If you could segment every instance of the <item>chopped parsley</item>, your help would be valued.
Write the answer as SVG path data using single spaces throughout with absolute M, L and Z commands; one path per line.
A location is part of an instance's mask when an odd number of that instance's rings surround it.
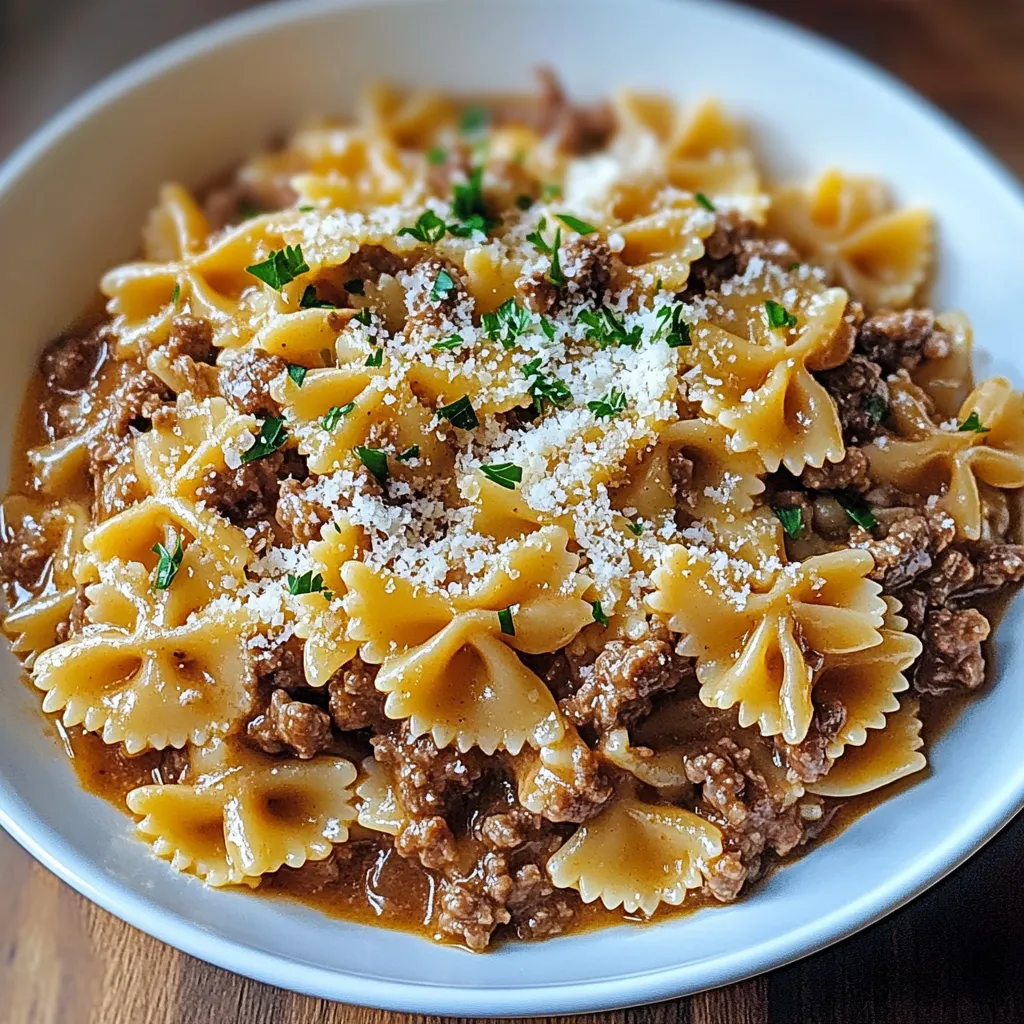
M 542 316 L 540 319 L 540 325 L 543 332 L 550 342 L 554 340 L 556 331 L 555 326 L 548 318 Z
M 551 254 L 554 247 L 545 241 L 543 237 L 542 232 L 546 230 L 547 224 L 546 216 L 541 218 L 537 225 L 537 229 L 526 236 L 526 240 L 535 246 L 537 249 L 546 254 Z
M 344 283 L 344 289 L 350 294 L 362 296 L 365 294 L 364 283 L 361 279 L 352 279 Z
M 289 364 L 287 367 L 287 375 L 298 387 L 302 386 L 308 371 L 307 368 L 296 364 Z
M 773 300 L 769 299 L 764 302 L 767 318 L 769 329 L 776 330 L 783 328 L 794 328 L 798 322 L 797 317 L 789 312 L 783 305 Z
M 626 409 L 626 398 L 622 391 L 613 387 L 604 397 L 598 400 L 588 402 L 588 408 L 597 419 L 611 419 Z
M 603 350 L 613 344 L 636 349 L 642 341 L 642 328 L 639 324 L 627 331 L 623 317 L 617 317 L 607 306 L 597 310 L 581 310 L 577 319 L 587 327 L 585 334 L 587 339 L 597 344 Z
M 332 406 L 324 416 L 321 422 L 323 429 L 330 432 L 336 428 L 341 419 L 350 413 L 355 407 L 355 402 L 350 402 L 343 406 Z
M 251 447 L 241 454 L 241 463 L 248 463 L 274 453 L 284 445 L 288 437 L 284 419 L 277 417 L 267 417 L 262 422 L 255 442 Z
M 298 206 L 298 211 L 305 213 L 314 211 L 317 208 L 312 204 L 303 204 Z
M 834 497 L 852 521 L 866 530 L 870 530 L 878 525 L 878 521 L 865 500 L 859 495 L 849 492 L 834 492 Z
M 558 288 L 564 287 L 567 282 L 560 262 L 561 228 L 557 226 L 552 244 L 546 242 L 542 234 L 547 225 L 546 218 L 542 217 L 535 231 L 527 235 L 527 241 L 531 242 L 538 250 L 550 256 L 550 268 L 545 276 L 549 283 Z
M 513 611 L 515 606 L 509 606 L 498 611 L 497 615 L 501 630 L 504 635 L 515 636 L 516 634 L 513 616 Z
M 627 527 L 632 534 L 636 536 L 642 536 L 644 529 L 644 525 L 642 521 L 637 520 L 637 521 L 627 521 Z
M 363 307 L 353 318 L 356 322 L 361 324 L 364 326 L 368 326 L 371 324 L 372 314 L 370 307 Z
M 305 308 L 337 308 L 335 304 L 329 301 L 319 299 L 317 293 L 315 286 L 309 284 L 304 290 L 300 299 L 300 307 Z
M 448 420 L 453 426 L 463 429 L 472 430 L 479 426 L 479 422 L 468 395 L 464 395 L 450 404 L 439 407 L 436 412 L 437 417 Z
M 478 106 L 471 106 L 464 109 L 460 118 L 459 129 L 462 134 L 477 134 L 486 129 L 490 121 L 490 113 L 486 108 Z
M 158 561 L 153 574 L 153 586 L 155 590 L 168 590 L 181 565 L 183 558 L 183 550 L 180 536 L 172 532 L 171 537 L 171 550 L 167 549 L 164 545 L 158 542 L 150 549 L 158 555 Z
M 299 575 L 287 574 L 288 591 L 292 595 L 300 595 L 320 592 L 324 590 L 322 574 L 310 570 Z
M 969 432 L 984 433 L 989 432 L 990 428 L 983 426 L 978 413 L 976 410 L 971 412 L 965 420 L 957 426 L 957 432 Z
M 246 202 L 239 202 L 236 207 L 236 212 L 241 221 L 249 220 L 261 215 L 264 212 L 262 208 L 254 204 Z
M 411 445 L 395 456 L 397 461 L 405 463 L 414 459 L 418 459 L 420 455 L 420 449 L 419 445 Z
M 246 271 L 276 290 L 280 290 L 297 277 L 310 269 L 304 259 L 300 245 L 286 246 L 281 250 L 272 250 L 266 260 L 246 267 Z
M 180 299 L 181 291 L 180 283 L 176 281 L 171 296 L 171 305 L 176 307 L 178 304 Z
M 695 200 L 701 207 L 710 212 L 716 212 L 716 208 L 710 199 L 702 192 L 698 191 L 694 196 Z
M 609 622 L 608 617 L 604 611 L 600 600 L 591 602 L 593 620 L 607 629 Z
M 437 166 L 445 163 L 448 158 L 448 153 L 442 146 L 434 146 L 428 152 L 427 157 L 428 163 L 432 166 Z
M 447 338 L 434 343 L 431 347 L 435 350 L 442 351 L 449 351 L 460 347 L 463 343 L 463 338 L 458 334 L 452 334 Z
M 521 194 L 515 198 L 515 204 L 517 208 L 523 211 L 527 210 L 532 206 L 534 201 L 532 197 L 526 194 Z
M 543 201 L 547 202 L 553 199 L 561 198 L 564 194 L 561 186 L 555 183 L 547 183 L 542 186 L 541 197 Z
M 389 476 L 389 471 L 387 454 L 384 450 L 363 446 L 354 447 L 354 452 L 362 464 L 381 485 L 387 484 Z
M 370 367 L 379 367 L 382 365 L 383 353 L 383 349 L 377 348 L 368 355 L 363 366 Z
M 561 379 L 548 377 L 540 368 L 543 357 L 537 357 L 527 363 L 523 368 L 524 377 L 533 378 L 529 385 L 529 392 L 533 399 L 534 407 L 539 415 L 544 412 L 546 403 L 550 402 L 554 407 L 563 408 L 572 403 L 572 395 L 567 385 Z
M 784 531 L 790 537 L 795 539 L 799 537 L 804 528 L 802 508 L 796 507 L 788 507 L 772 506 L 772 512 L 781 523 Z
M 522 468 L 513 463 L 507 462 L 490 465 L 481 465 L 481 472 L 491 481 L 507 489 L 513 489 L 522 479 Z
M 500 342 L 503 348 L 507 350 L 514 348 L 515 339 L 524 333 L 528 329 L 530 322 L 530 312 L 523 307 L 519 306 L 514 298 L 508 298 L 494 313 L 484 313 L 481 318 L 482 325 L 491 340 Z
M 560 213 L 554 215 L 567 226 L 582 236 L 597 232 L 598 228 L 587 222 L 568 214 Z
M 398 233 L 399 237 L 407 235 L 427 244 L 435 244 L 443 238 L 446 232 L 446 223 L 431 210 L 427 210 L 418 217 L 414 225 L 401 228 Z
M 874 394 L 870 394 L 864 397 L 863 405 L 872 423 L 877 425 L 884 421 L 889 415 L 889 405 L 880 395 Z
M 452 209 L 455 216 L 461 224 L 449 224 L 448 229 L 452 234 L 461 237 L 467 237 L 477 229 L 486 234 L 493 221 L 489 218 L 484 200 L 482 183 L 483 167 L 478 165 L 472 168 L 465 183 L 456 183 L 453 187 Z
M 429 297 L 432 302 L 439 302 L 451 292 L 455 289 L 456 285 L 454 280 L 450 274 L 445 268 L 441 268 L 438 272 L 430 292 Z
M 673 306 L 663 306 L 656 312 L 656 317 L 659 323 L 651 340 L 656 341 L 663 338 L 670 348 L 685 347 L 691 345 L 690 325 L 681 319 L 683 307 L 680 303 Z

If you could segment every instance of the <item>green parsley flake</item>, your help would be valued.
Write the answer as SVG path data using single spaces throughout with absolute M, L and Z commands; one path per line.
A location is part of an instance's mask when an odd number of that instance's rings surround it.
M 389 477 L 388 459 L 385 450 L 362 446 L 354 447 L 354 452 L 364 466 L 375 478 L 382 485 L 386 484 Z
M 586 325 L 585 337 L 596 344 L 603 350 L 613 344 L 634 349 L 638 348 L 642 340 L 642 328 L 639 324 L 627 331 L 623 317 L 617 317 L 612 310 L 604 307 L 598 310 L 581 310 L 577 321 Z
M 547 183 L 542 186 L 541 197 L 544 202 L 548 202 L 554 199 L 562 198 L 563 194 L 562 186 L 555 183 Z
M 671 306 L 664 306 L 659 309 L 656 314 L 659 324 L 651 340 L 657 341 L 663 338 L 670 348 L 685 347 L 691 345 L 691 326 L 681 319 L 683 308 L 681 304 Z
M 322 419 L 321 424 L 324 430 L 331 432 L 336 428 L 341 419 L 349 414 L 355 407 L 355 402 L 350 402 L 345 405 L 331 407 Z
M 990 428 L 983 426 L 980 419 L 979 413 L 976 410 L 971 412 L 965 420 L 957 426 L 958 432 L 968 432 L 985 433 L 989 432 Z
M 849 492 L 834 492 L 834 497 L 852 521 L 866 530 L 870 530 L 878 525 L 878 521 L 865 500 L 859 495 Z
M 522 468 L 509 462 L 490 465 L 481 465 L 481 472 L 491 481 L 511 491 L 522 479 Z
M 304 259 L 300 245 L 286 246 L 281 250 L 272 250 L 267 259 L 259 263 L 248 266 L 246 271 L 276 290 L 280 290 L 297 277 L 310 269 Z
M 447 338 L 434 343 L 431 347 L 435 350 L 442 351 L 449 351 L 459 348 L 463 343 L 463 338 L 458 334 L 452 334 Z
M 311 204 L 303 204 L 298 206 L 298 211 L 303 213 L 312 212 L 317 208 Z
M 515 347 L 515 339 L 524 333 L 530 325 L 530 312 L 523 307 L 519 306 L 514 298 L 508 298 L 494 313 L 484 313 L 481 318 L 482 326 L 491 340 L 499 342 L 505 350 L 509 350 Z
M 871 422 L 876 425 L 882 423 L 888 416 L 890 411 L 888 403 L 880 395 L 872 394 L 864 398 L 863 404 Z
M 540 251 L 550 256 L 550 268 L 545 276 L 549 283 L 559 288 L 564 287 L 567 282 L 560 262 L 561 228 L 557 226 L 553 242 L 549 243 L 544 239 L 542 233 L 546 228 L 547 224 L 546 219 L 542 217 L 538 224 L 537 229 L 527 235 L 527 240 L 531 243 Z
M 515 636 L 516 634 L 513 616 L 513 611 L 515 606 L 509 606 L 498 611 L 497 615 L 501 630 L 504 635 Z
M 490 113 L 486 108 L 478 106 L 471 106 L 464 109 L 460 118 L 459 129 L 462 134 L 470 135 L 479 133 L 487 129 L 490 122 Z
M 710 212 L 716 212 L 716 208 L 709 198 L 702 192 L 697 192 L 694 197 L 697 203 L 702 207 Z
M 398 237 L 409 235 L 426 244 L 435 244 L 443 238 L 446 232 L 446 223 L 431 210 L 426 210 L 417 220 L 413 226 L 405 226 L 399 230 Z
M 179 302 L 181 294 L 181 288 L 180 283 L 176 282 L 171 295 L 171 305 L 176 307 Z
M 773 300 L 769 299 L 764 302 L 767 316 L 767 322 L 770 329 L 775 330 L 783 328 L 789 329 L 795 327 L 798 322 L 798 318 L 792 314 L 783 305 Z
M 287 574 L 287 582 L 289 593 L 293 595 L 301 595 L 315 593 L 324 591 L 322 574 L 310 570 L 299 575 Z
M 597 232 L 598 228 L 591 224 L 568 214 L 560 213 L 554 215 L 567 226 L 582 236 Z
M 600 600 L 591 602 L 593 620 L 606 628 L 609 626 L 609 620 L 606 614 L 603 610 Z
M 456 288 L 456 284 L 449 272 L 442 267 L 438 272 L 430 292 L 429 297 L 432 302 L 439 302 Z
M 587 402 L 588 408 L 597 419 L 611 419 L 626 409 L 626 398 L 622 391 L 613 387 L 601 400 Z
M 802 510 L 798 507 L 788 507 L 772 506 L 771 510 L 781 524 L 786 534 L 794 539 L 798 538 L 802 532 L 804 527 Z
M 362 296 L 365 294 L 364 283 L 361 279 L 352 279 L 344 284 L 345 291 L 351 294 Z
M 315 286 L 309 284 L 304 290 L 300 299 L 300 307 L 305 308 L 337 308 L 335 304 L 329 301 L 319 299 L 317 293 Z
M 183 551 L 181 539 L 177 534 L 171 533 L 171 551 L 169 551 L 162 543 L 155 543 L 151 550 L 158 555 L 158 561 L 153 574 L 153 586 L 155 590 L 168 590 L 181 565 L 183 558 Z
M 378 367 L 382 366 L 383 353 L 383 349 L 377 348 L 367 356 L 364 366 L 369 367 Z
M 427 157 L 428 163 L 432 166 L 437 166 L 445 163 L 448 158 L 448 153 L 442 146 L 434 146 L 428 152 Z
M 439 407 L 436 412 L 437 417 L 448 420 L 453 426 L 467 430 L 472 430 L 479 426 L 479 422 L 468 395 L 464 395 L 450 404 Z
M 627 522 L 627 527 L 632 534 L 636 536 L 642 536 L 644 529 L 644 525 L 642 521 L 636 520 L 638 521 L 631 521 Z
M 561 379 L 548 377 L 540 368 L 544 357 L 537 357 L 528 362 L 523 368 L 523 377 L 532 378 L 528 390 L 533 399 L 534 407 L 539 415 L 543 413 L 548 402 L 558 408 L 563 408 L 571 404 L 573 397 L 567 385 Z
M 419 445 L 410 445 L 395 457 L 397 461 L 405 463 L 414 459 L 418 459 L 420 455 L 420 449 Z
M 302 386 L 308 371 L 307 368 L 296 364 L 288 364 L 287 371 L 288 376 L 298 387 Z
M 494 222 L 489 219 L 484 199 L 482 182 L 483 166 L 476 166 L 470 171 L 466 183 L 456 183 L 453 187 L 452 209 L 457 220 L 463 222 L 461 227 L 457 224 L 448 226 L 448 230 L 461 237 L 466 237 L 474 231 L 479 230 L 486 235 L 488 229 Z
M 554 341 L 556 330 L 554 323 L 547 318 L 542 316 L 540 319 L 540 323 L 541 329 L 549 341 Z
M 272 454 L 281 448 L 288 439 L 288 435 L 283 418 L 275 417 L 267 417 L 261 422 L 259 433 L 254 444 L 240 455 L 242 463 L 248 463 Z
M 356 322 L 361 324 L 364 326 L 370 326 L 372 318 L 372 310 L 368 307 L 363 307 L 353 318 Z

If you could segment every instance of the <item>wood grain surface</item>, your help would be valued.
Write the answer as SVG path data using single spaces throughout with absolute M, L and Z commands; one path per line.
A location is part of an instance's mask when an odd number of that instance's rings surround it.
M 981 853 L 930 892 L 881 923 L 823 953 L 760 978 L 686 1000 L 572 1019 L 585 1024 L 1013 1024 L 1024 1021 L 1024 819 L 1019 819 Z M 176 952 L 106 914 L 63 885 L 0 832 L 0 1023 L 22 1024 L 429 1024 L 440 1018 L 386 1013 L 327 1003 L 242 979 Z M 971 128 L 1020 175 L 1024 169 L 1024 0 L 763 0 L 759 5 L 835 38 L 885 66 Z M 87 82 L 166 37 L 241 5 L 245 0 L 179 0 L 171 5 L 121 0 L 0 0 L 0 153 Z

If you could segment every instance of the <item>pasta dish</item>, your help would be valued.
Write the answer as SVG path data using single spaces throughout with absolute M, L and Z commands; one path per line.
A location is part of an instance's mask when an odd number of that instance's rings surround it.
M 291 894 L 360 919 L 411 928 L 479 952 L 503 937 L 544 938 L 589 924 L 732 900 L 776 864 L 821 837 L 863 796 L 924 770 L 922 720 L 982 686 L 992 617 L 1024 571 L 1015 495 L 1024 484 L 1024 399 L 1003 377 L 973 382 L 967 317 L 922 306 L 934 255 L 930 213 L 896 205 L 879 181 L 832 169 L 799 186 L 766 182 L 742 127 L 713 100 L 685 104 L 631 91 L 594 106 L 573 106 L 546 74 L 539 96 L 472 102 L 376 86 L 351 124 L 313 123 L 198 195 L 167 184 L 143 230 L 141 257 L 102 276 L 103 313 L 48 346 L 28 394 L 1 531 L 6 632 L 85 782 L 128 810 L 153 853 L 208 884 Z

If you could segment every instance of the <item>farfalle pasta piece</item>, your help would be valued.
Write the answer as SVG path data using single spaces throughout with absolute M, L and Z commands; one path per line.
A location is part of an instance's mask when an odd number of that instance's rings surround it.
M 716 423 L 696 419 L 678 421 L 662 430 L 655 446 L 631 473 L 627 483 L 616 490 L 614 496 L 616 508 L 633 508 L 643 519 L 654 520 L 680 507 L 695 519 L 720 515 L 725 508 L 747 513 L 753 506 L 754 498 L 765 490 L 760 476 L 765 470 L 757 451 L 737 452 L 732 450 L 730 433 Z M 689 480 L 682 494 L 677 495 L 670 468 L 672 453 L 678 453 L 689 465 Z
M 43 710 L 62 713 L 65 726 L 81 725 L 87 731 L 99 733 L 106 743 L 122 743 L 131 755 L 147 748 L 183 747 L 186 742 L 201 744 L 213 736 L 226 735 L 249 709 L 254 678 L 246 646 L 243 622 L 225 612 L 198 614 L 179 624 L 184 610 L 171 592 L 178 581 L 161 594 L 153 593 L 150 576 L 139 563 L 104 562 L 100 582 L 85 589 L 91 605 L 86 614 L 91 625 L 77 636 L 41 653 L 32 667 L 32 683 L 45 692 Z M 184 564 L 178 574 L 191 572 Z
M 358 801 L 358 824 L 370 830 L 396 836 L 409 818 L 385 768 L 371 756 L 362 762 L 361 780 L 355 790 Z
M 814 710 L 812 702 L 813 669 L 804 652 L 808 650 L 827 655 L 850 654 L 882 643 L 880 631 L 886 610 L 880 586 L 866 578 L 874 563 L 868 552 L 846 549 L 786 565 L 776 557 L 777 568 L 767 574 L 770 585 L 753 589 L 746 563 L 721 551 L 706 551 L 674 544 L 665 550 L 662 562 L 652 577 L 656 590 L 648 605 L 671 629 L 684 635 L 678 648 L 681 654 L 695 657 L 702 701 L 711 708 L 738 707 L 739 724 L 744 727 L 757 723 L 764 735 L 780 735 L 789 743 L 799 743 L 807 733 Z
M 322 577 L 323 590 L 294 596 L 295 634 L 306 641 L 303 647 L 303 663 L 305 679 L 310 686 L 319 687 L 325 685 L 331 677 L 355 655 L 359 645 L 347 635 L 348 618 L 341 602 L 346 589 L 342 574 L 343 565 L 359 556 L 362 539 L 362 529 L 342 519 L 322 526 L 320 540 L 309 544 L 310 572 Z
M 915 699 L 906 699 L 896 710 L 886 716 L 885 727 L 871 731 L 863 745 L 848 748 L 823 779 L 806 787 L 809 792 L 822 796 L 840 798 L 851 797 L 876 790 L 924 769 L 927 763 L 925 756 L 922 752 L 921 723 L 919 716 L 919 702 Z
M 877 179 L 847 175 L 832 168 L 808 186 L 791 186 L 777 190 L 773 196 L 768 229 L 794 243 L 804 256 L 829 269 L 836 279 L 870 308 L 901 308 L 909 305 L 925 281 L 933 259 L 933 226 L 930 214 L 923 208 L 895 209 L 885 188 Z
M 911 389 L 895 387 L 891 410 L 900 438 L 888 438 L 864 448 L 874 478 L 915 494 L 938 496 L 937 506 L 954 520 L 959 535 L 975 541 L 982 535 L 984 512 L 979 484 L 1000 490 L 1017 490 L 1024 486 L 1024 394 L 1015 390 L 1008 379 L 996 376 L 978 385 L 962 404 L 956 419 L 937 427 Z
M 924 360 L 912 373 L 913 381 L 921 387 L 934 404 L 937 417 L 943 419 L 954 418 L 974 386 L 972 362 L 973 342 L 973 329 L 965 313 L 952 311 L 936 316 L 936 324 L 949 337 L 949 353 L 944 357 Z
M 745 296 L 742 308 L 731 317 L 727 327 L 705 321 L 692 330 L 693 345 L 685 351 L 701 375 L 689 380 L 689 397 L 733 434 L 731 445 L 736 452 L 756 451 L 769 471 L 775 472 L 781 464 L 798 476 L 805 465 L 820 467 L 827 461 L 839 462 L 845 454 L 840 423 L 834 402 L 811 372 L 834 365 L 835 352 L 848 297 L 840 288 L 802 294 L 791 310 L 780 307 L 795 322 L 772 328 L 767 303 L 774 302 L 767 295 Z
M 385 714 L 394 719 L 408 718 L 414 736 L 430 732 L 439 747 L 455 742 L 461 751 L 476 745 L 488 754 L 501 747 L 516 754 L 526 742 L 537 747 L 557 740 L 564 729 L 550 690 L 521 661 L 516 652 L 534 654 L 559 650 L 592 620 L 592 606 L 581 598 L 591 581 L 576 572 L 579 558 L 566 550 L 568 535 L 559 527 L 545 527 L 494 559 L 494 567 L 483 581 L 458 597 L 417 587 L 406 580 L 357 562 L 347 563 L 341 575 L 349 591 L 343 603 L 350 617 L 349 636 L 360 642 L 363 661 L 380 666 L 375 687 L 386 694 Z
M 722 853 L 722 834 L 715 825 L 690 811 L 668 804 L 650 804 L 623 792 L 597 817 L 585 823 L 547 862 L 548 873 L 556 887 L 576 889 L 586 904 L 599 899 L 609 911 L 621 907 L 631 914 L 639 910 L 649 916 L 663 903 L 673 906 L 682 904 L 688 891 L 702 887 L 707 869 Z
M 678 292 L 683 290 L 688 280 L 691 264 L 705 254 L 704 240 L 713 232 L 714 222 L 700 206 L 690 201 L 677 202 L 671 205 L 630 217 L 615 227 L 615 233 L 621 237 L 623 244 L 618 254 L 620 260 L 634 271 L 643 283 L 661 282 L 661 286 L 668 292 Z
M 345 842 L 356 814 L 351 786 L 357 777 L 355 767 L 344 758 L 322 755 L 307 761 L 279 760 L 247 748 L 238 741 L 215 741 L 207 747 L 192 751 L 187 784 L 141 786 L 128 793 L 127 806 L 140 820 L 136 829 L 175 870 L 192 872 L 214 887 L 235 884 L 258 885 L 261 877 L 286 865 L 293 868 L 328 857 L 335 845 Z

